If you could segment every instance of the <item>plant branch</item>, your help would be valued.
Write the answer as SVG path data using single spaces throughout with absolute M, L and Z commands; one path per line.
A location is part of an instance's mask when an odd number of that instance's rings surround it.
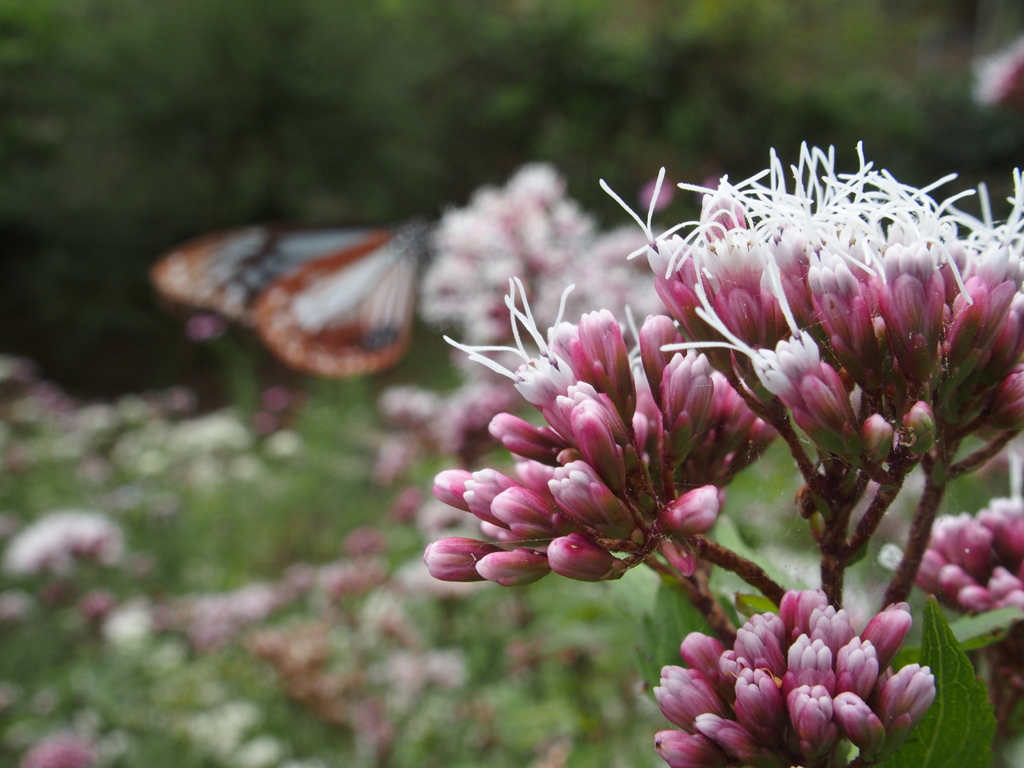
M 1001 432 L 997 437 L 987 444 L 962 460 L 951 465 L 948 471 L 949 480 L 978 468 L 1000 453 L 1006 445 L 1017 433 L 1012 431 Z
M 914 514 L 903 557 L 885 593 L 883 607 L 906 600 L 910 592 L 929 542 L 933 523 L 947 486 L 947 469 L 945 461 L 945 452 L 941 444 L 932 449 L 938 456 L 928 453 L 922 459 L 922 465 L 926 478 L 925 487 Z
M 728 549 L 702 536 L 693 536 L 690 540 L 698 557 L 734 573 L 749 584 L 757 589 L 765 596 L 778 605 L 786 590 L 773 580 L 760 566 Z
M 888 509 L 900 492 L 903 482 L 903 476 L 898 476 L 895 480 L 895 484 L 880 487 L 856 527 L 853 534 L 842 549 L 842 556 L 844 563 L 848 562 L 857 552 L 873 535 Z

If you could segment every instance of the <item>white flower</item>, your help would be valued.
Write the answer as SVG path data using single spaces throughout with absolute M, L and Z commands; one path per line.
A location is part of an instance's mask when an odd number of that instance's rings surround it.
M 124 538 L 120 528 L 105 516 L 96 512 L 71 510 L 51 513 L 21 531 L 12 538 L 4 556 L 4 570 L 13 574 L 36 574 L 44 572 L 66 574 L 71 571 L 76 559 L 89 559 L 105 565 L 113 565 L 120 561 L 124 551 Z
M 268 456 L 278 459 L 290 459 L 299 456 L 303 449 L 303 441 L 299 434 L 292 430 L 283 429 L 267 437 L 263 444 L 263 450 Z
M 185 730 L 195 744 L 224 760 L 229 760 L 241 744 L 245 734 L 262 720 L 262 713 L 254 703 L 248 701 L 241 700 L 226 703 L 216 708 L 194 716 L 187 721 Z
M 167 447 L 169 451 L 181 456 L 187 456 L 196 452 L 209 453 L 224 451 L 245 451 L 253 445 L 253 438 L 251 433 L 238 417 L 229 411 L 220 411 L 205 416 L 179 423 L 172 430 Z
M 103 625 L 102 632 L 105 639 L 115 647 L 126 649 L 134 648 L 143 644 L 151 635 L 153 631 L 153 622 L 148 606 L 142 602 L 129 602 L 119 606 L 108 616 Z
M 278 740 L 268 735 L 263 735 L 241 745 L 231 758 L 230 762 L 239 768 L 268 768 L 279 763 L 283 755 L 284 749 Z

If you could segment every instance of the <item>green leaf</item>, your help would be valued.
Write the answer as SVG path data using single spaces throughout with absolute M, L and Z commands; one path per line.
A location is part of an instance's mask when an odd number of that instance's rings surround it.
M 960 646 L 935 599 L 930 597 L 925 606 L 925 612 L 920 662 L 930 667 L 935 677 L 937 698 L 902 748 L 884 763 L 885 768 L 989 768 L 992 758 L 991 745 L 996 723 L 984 683 L 976 677 L 970 661 Z
M 736 593 L 735 599 L 736 609 L 740 612 L 749 617 L 756 614 L 771 613 L 778 613 L 779 607 L 769 599 L 763 596 L 744 593 Z
M 653 615 L 645 616 L 641 626 L 641 642 L 638 646 L 638 659 L 642 677 L 650 688 L 659 684 L 662 666 L 681 664 L 679 646 L 686 635 L 695 631 L 711 634 L 710 628 L 702 614 L 679 592 L 665 585 L 661 585 L 656 596 Z
M 1014 623 L 1024 620 L 1024 611 L 1014 607 L 1008 607 L 990 611 L 973 616 L 966 616 L 950 624 L 950 628 L 964 651 L 983 647 L 997 642 L 1003 638 L 1008 630 Z

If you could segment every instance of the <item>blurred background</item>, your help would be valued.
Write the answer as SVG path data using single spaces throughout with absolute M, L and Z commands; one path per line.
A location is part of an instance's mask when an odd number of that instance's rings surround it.
M 677 183 L 745 177 L 764 168 L 771 148 L 793 163 L 801 142 L 836 147 L 840 167 L 854 167 L 858 140 L 870 160 L 917 186 L 955 171 L 954 191 L 986 181 L 996 202 L 1010 191 L 1011 169 L 1024 163 L 1024 120 L 1019 112 L 975 102 L 974 64 L 1024 31 L 1024 8 L 1013 0 L 484 0 L 443 3 L 388 0 L 0 0 L 0 538 L 8 540 L 0 586 L 0 767 L 57 768 L 104 766 L 347 768 L 654 766 L 651 736 L 664 722 L 644 688 L 696 619 L 643 574 L 596 586 L 549 580 L 523 591 L 439 587 L 416 569 L 424 541 L 458 525 L 424 501 L 434 472 L 458 462 L 477 467 L 494 447 L 397 438 L 447 416 L 439 395 L 407 390 L 378 407 L 378 397 L 396 383 L 450 388 L 459 382 L 436 327 L 417 324 L 412 352 L 397 369 L 372 377 L 329 383 L 289 372 L 242 329 L 188 336 L 183 316 L 159 305 L 147 274 L 157 256 L 199 233 L 260 222 L 320 225 L 387 225 L 464 206 L 481 185 L 502 185 L 522 164 L 545 160 L 564 176 L 569 194 L 606 230 L 627 223 L 625 214 L 597 185 L 603 177 L 631 203 L 663 165 Z M 718 538 L 740 549 L 779 535 L 767 550 L 795 585 L 815 567 L 784 547 L 806 545 L 806 532 L 780 522 L 796 488 L 777 452 L 736 483 Z M 54 555 L 36 526 L 48 521 L 51 532 L 73 530 L 89 547 Z M 681 194 L 660 216 L 679 222 L 699 210 L 694 196 Z M 952 488 L 952 510 L 980 508 L 984 494 Z M 998 476 L 980 481 L 992 492 L 1006 493 Z M 465 432 L 486 437 L 486 420 Z
M 108 395 L 191 379 L 207 364 L 182 342 L 181 324 L 157 310 L 146 272 L 157 255 L 198 233 L 254 222 L 387 225 L 417 214 L 433 219 L 484 183 L 501 183 L 520 164 L 541 159 L 553 163 L 568 180 L 570 194 L 610 226 L 624 218 L 596 183 L 602 176 L 629 198 L 665 164 L 674 180 L 696 182 L 728 172 L 735 180 L 764 167 L 771 146 L 792 162 L 801 141 L 835 148 L 847 164 L 863 139 L 868 157 L 915 185 L 957 171 L 966 186 L 986 177 L 998 194 L 1024 155 L 1024 123 L 1017 114 L 974 105 L 971 60 L 1009 42 L 1023 23 L 1020 5 L 1010 0 L 913 0 L 846 3 L 836 0 L 532 1 L 493 0 L 453 3 L 238 0 L 40 0 L 30 3 L 5 0 L 0 15 L 0 349 L 28 356 L 77 394 Z

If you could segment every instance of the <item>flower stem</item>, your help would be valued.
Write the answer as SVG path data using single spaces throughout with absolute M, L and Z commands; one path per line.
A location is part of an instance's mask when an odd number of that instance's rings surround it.
M 1005 446 L 1017 433 L 1010 431 L 999 434 L 995 439 L 962 460 L 951 465 L 948 472 L 949 479 L 954 479 L 959 476 L 978 468 L 1000 453 Z
M 940 443 L 922 458 L 921 464 L 926 476 L 925 487 L 914 514 L 907 543 L 903 557 L 886 591 L 883 602 L 883 608 L 893 603 L 905 601 L 910 592 L 929 542 L 933 523 L 946 489 L 948 478 L 946 462 L 946 452 Z
M 766 597 L 779 605 L 786 590 L 773 580 L 760 566 L 728 549 L 702 536 L 693 536 L 691 540 L 697 556 L 713 564 L 735 573 L 746 582 L 757 589 Z

